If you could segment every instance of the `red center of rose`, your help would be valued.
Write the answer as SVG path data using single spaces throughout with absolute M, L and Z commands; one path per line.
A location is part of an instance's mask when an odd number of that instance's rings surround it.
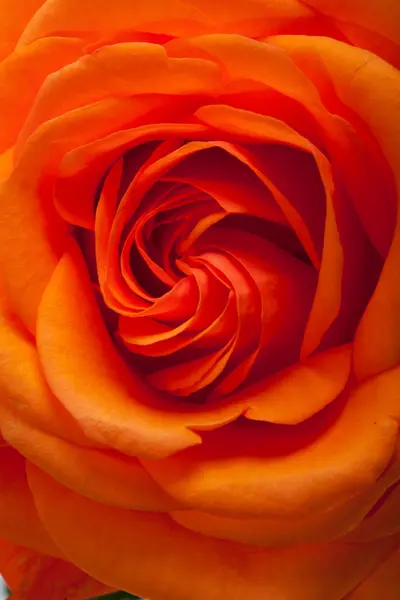
M 95 246 L 96 264 L 91 267 L 98 278 L 107 321 L 116 341 L 134 368 L 140 368 L 150 383 L 158 389 L 193 401 L 222 396 L 297 361 L 315 292 L 324 226 L 325 199 L 323 186 L 313 160 L 297 150 L 276 145 L 244 149 L 237 155 L 230 144 L 219 142 L 186 142 L 173 139 L 162 142 L 148 142 L 130 150 L 113 163 L 102 182 L 96 211 Z M 281 208 L 282 196 L 294 206 L 301 205 L 308 213 L 312 242 L 305 248 Z M 255 152 L 257 160 L 270 165 L 270 185 L 259 177 L 254 163 L 247 159 Z M 88 236 L 80 236 L 90 266 Z

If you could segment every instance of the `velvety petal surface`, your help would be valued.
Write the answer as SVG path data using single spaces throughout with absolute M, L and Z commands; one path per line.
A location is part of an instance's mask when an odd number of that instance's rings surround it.
M 166 515 L 155 516 L 133 511 L 125 511 L 97 504 L 65 489 L 36 468 L 31 468 L 29 476 L 37 507 L 46 527 L 65 553 L 78 566 L 109 585 L 158 600 L 180 600 L 209 598 L 215 600 L 224 597 L 238 598 L 243 595 L 252 600 L 273 594 L 276 599 L 293 596 L 298 600 L 319 600 L 322 594 L 329 600 L 339 600 L 369 574 L 396 546 L 397 538 L 390 538 L 361 546 L 336 543 L 327 545 L 301 546 L 283 550 L 261 550 L 228 542 L 215 540 L 188 531 L 175 523 Z M 154 564 L 158 564 L 157 577 L 154 577 Z M 178 563 L 180 576 L 175 576 Z

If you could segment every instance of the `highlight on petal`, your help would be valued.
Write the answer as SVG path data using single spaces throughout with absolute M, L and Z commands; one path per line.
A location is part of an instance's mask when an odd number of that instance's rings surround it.
M 15 545 L 0 539 L 0 570 L 12 592 L 12 597 L 16 600 L 37 600 L 37 598 L 46 598 L 46 600 L 85 600 L 89 597 L 111 593 L 114 589 L 95 580 L 73 565 L 61 559 L 53 558 L 22 546 Z
M 205 597 L 216 600 L 222 597 L 244 596 L 250 600 L 257 600 L 264 596 L 286 597 L 295 596 L 297 600 L 320 600 L 322 595 L 332 600 L 342 600 L 343 596 L 357 586 L 395 547 L 397 540 L 390 538 L 363 545 L 336 543 L 299 546 L 283 549 L 261 549 L 210 538 L 189 531 L 175 523 L 166 515 L 151 515 L 147 513 L 107 507 L 86 499 L 62 487 L 38 469 L 30 467 L 29 480 L 41 518 L 54 539 L 74 564 L 111 586 L 153 599 L 174 600 L 178 597 L 200 600 Z M 181 576 L 177 578 L 174 566 L 178 565 Z M 157 577 L 154 577 L 154 564 L 157 564 Z

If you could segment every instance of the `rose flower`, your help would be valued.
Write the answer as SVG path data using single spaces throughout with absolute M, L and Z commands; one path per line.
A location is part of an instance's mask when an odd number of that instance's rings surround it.
M 0 269 L 1 298 L 0 359 L 0 569 L 18 600 L 76 600 L 118 589 L 156 600 L 397 600 L 400 587 L 400 468 L 398 427 L 400 415 L 400 4 L 389 0 L 1 0 Z

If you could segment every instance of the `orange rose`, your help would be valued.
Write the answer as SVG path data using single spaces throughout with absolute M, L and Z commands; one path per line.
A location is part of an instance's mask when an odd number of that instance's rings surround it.
M 76 600 L 118 588 L 156 600 L 397 600 L 400 583 L 400 471 L 398 427 L 400 416 L 400 64 L 400 4 L 390 0 L 95 0 L 1 0 L 0 131 L 1 212 L 0 447 L 0 569 L 21 600 Z

